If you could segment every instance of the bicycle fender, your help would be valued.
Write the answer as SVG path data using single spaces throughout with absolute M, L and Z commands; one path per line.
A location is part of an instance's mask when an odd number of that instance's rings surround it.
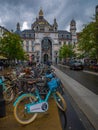
M 23 94 L 21 95 L 17 98 L 13 104 L 14 108 L 15 107 L 19 100 L 27 95 L 28 95 L 28 94 Z M 31 95 L 33 94 L 29 94 L 30 95 Z

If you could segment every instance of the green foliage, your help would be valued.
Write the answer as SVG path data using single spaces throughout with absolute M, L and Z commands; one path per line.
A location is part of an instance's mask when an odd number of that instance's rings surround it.
M 21 39 L 18 35 L 8 32 L 4 34 L 2 39 L 0 41 L 0 53 L 1 53 L 9 59 L 11 60 L 15 60 L 15 59 L 19 60 L 23 60 L 24 59 L 24 55 L 25 53 L 22 46 L 22 40 Z
M 78 45 L 79 50 L 81 50 L 84 55 L 84 57 L 87 56 L 90 58 L 90 57 L 95 58 L 97 58 L 98 60 L 98 21 L 94 21 L 96 22 L 92 22 L 86 25 L 80 34 Z
M 59 57 L 60 59 L 64 59 L 74 56 L 73 46 L 71 44 L 69 45 L 64 44 L 60 49 L 59 52 Z

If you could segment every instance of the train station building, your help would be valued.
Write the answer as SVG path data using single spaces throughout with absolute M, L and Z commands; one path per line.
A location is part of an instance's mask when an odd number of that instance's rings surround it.
M 70 31 L 62 30 L 58 30 L 58 24 L 56 18 L 54 18 L 53 23 L 54 24 L 50 24 L 44 17 L 44 13 L 42 9 L 41 8 L 38 14 L 38 18 L 37 16 L 36 19 L 31 25 L 31 27 L 30 29 L 26 29 L 21 31 L 20 27 L 20 23 L 17 23 L 16 29 L 15 33 L 19 34 L 21 37 L 23 41 L 23 47 L 27 54 L 30 60 L 33 61 L 45 63 L 45 62 L 50 61 L 54 63 L 59 61 L 59 56 L 58 58 L 59 52 L 60 47 L 64 44 L 76 44 L 77 42 L 76 24 L 75 20 L 73 18 L 70 22 Z

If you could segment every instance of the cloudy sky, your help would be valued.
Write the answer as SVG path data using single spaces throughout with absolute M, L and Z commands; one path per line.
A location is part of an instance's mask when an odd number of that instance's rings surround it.
M 86 24 L 91 21 L 92 21 L 91 16 L 92 18 L 95 13 L 95 8 L 97 4 L 98 6 L 98 0 L 0 0 L 0 26 L 3 26 L 9 30 L 16 30 L 16 26 L 17 22 L 20 22 L 21 28 L 22 30 L 25 29 L 31 28 L 31 25 L 35 20 L 38 15 L 40 8 L 44 9 L 43 10 L 45 19 L 51 24 L 53 24 L 53 19 L 56 18 L 60 30 L 69 30 L 69 26 L 70 22 L 72 19 L 76 20 L 77 27 L 77 31 L 81 31 L 81 28 L 82 30 L 84 24 Z

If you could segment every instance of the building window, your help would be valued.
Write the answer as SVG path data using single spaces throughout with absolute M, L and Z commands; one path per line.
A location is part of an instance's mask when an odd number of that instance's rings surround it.
M 34 41 L 32 41 L 32 46 L 34 46 Z
M 66 38 L 69 39 L 69 35 L 66 35 Z
M 76 45 L 75 41 L 74 43 L 74 47 Z
M 29 41 L 26 41 L 26 46 L 29 46 Z
M 38 31 L 38 25 L 36 28 L 36 31 Z
M 40 54 L 40 51 L 37 51 L 37 56 L 41 55 Z
M 31 38 L 31 34 L 29 34 L 29 38 Z
M 55 27 L 55 32 L 57 29 L 57 27 Z
M 32 45 L 32 52 L 34 52 L 34 47 Z
M 42 42 L 42 50 L 44 51 L 48 51 L 50 48 L 50 40 L 46 38 L 44 38 Z
M 26 34 L 23 34 L 24 39 L 26 36 Z
M 59 42 L 59 45 L 61 45 L 61 42 Z
M 70 45 L 71 44 L 69 40 L 68 44 Z
M 29 52 L 29 46 L 26 46 L 26 51 Z
M 44 31 L 44 27 L 40 27 L 40 31 Z
M 22 46 L 24 49 L 24 42 L 22 42 Z
M 29 52 L 29 41 L 26 41 L 26 51 Z

